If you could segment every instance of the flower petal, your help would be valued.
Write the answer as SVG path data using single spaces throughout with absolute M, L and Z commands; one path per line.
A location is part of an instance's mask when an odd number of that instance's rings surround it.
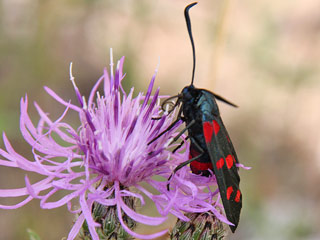
M 69 232 L 67 240 L 72 240 L 76 238 L 83 224 L 85 219 L 84 214 L 80 214 L 77 219 L 70 232 Z

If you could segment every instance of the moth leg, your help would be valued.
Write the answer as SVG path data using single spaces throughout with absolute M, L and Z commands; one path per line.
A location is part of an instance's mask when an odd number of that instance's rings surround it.
M 169 144 L 170 145 L 174 142 L 178 140 L 184 132 L 190 128 L 195 122 L 195 120 L 193 120 L 182 130 L 181 131 Z M 180 145 L 175 148 L 172 153 L 174 153 L 180 148 L 181 148 L 184 143 L 184 141 L 182 141 Z M 188 136 L 184 139 L 186 140 L 190 137 Z M 182 119 L 183 121 L 183 116 Z
M 151 145 L 150 144 L 158 139 L 164 134 L 170 130 L 181 120 L 183 120 L 183 117 L 181 116 L 182 112 L 182 107 L 179 111 L 177 119 L 171 124 L 169 125 L 167 129 L 162 132 L 156 137 L 149 142 L 148 143 L 147 145 Z
M 198 143 L 195 138 L 191 137 L 190 138 L 191 142 L 193 143 L 198 150 L 200 154 L 180 164 L 175 168 L 173 172 L 168 179 L 168 183 L 169 182 L 173 175 L 180 169 L 185 166 L 198 159 L 202 157 L 204 153 L 204 151 Z M 178 139 L 183 133 L 195 123 L 195 120 L 192 120 L 186 127 L 186 128 L 181 131 L 173 140 L 174 141 Z M 170 183 L 169 183 L 167 185 L 167 189 L 169 192 Z M 184 142 L 177 147 L 180 148 L 183 144 Z M 175 148 L 174 152 L 176 150 Z M 188 137 L 189 139 L 189 136 Z
M 194 124 L 197 122 L 193 119 L 184 129 L 180 131 L 180 133 L 170 142 L 172 143 L 178 140 L 184 133 L 186 131 Z
M 189 164 L 197 159 L 202 157 L 204 153 L 203 151 L 202 153 L 201 153 L 197 156 L 190 159 L 180 164 L 174 169 L 173 173 L 169 176 L 168 180 L 167 189 L 169 192 L 170 186 L 170 180 L 175 173 L 183 167 Z
M 155 120 L 159 120 L 163 117 L 153 117 L 150 119 Z
M 189 164 L 197 159 L 202 157 L 204 153 L 203 151 L 202 153 L 201 153 L 198 155 L 180 164 L 175 168 L 173 172 L 169 178 L 168 181 L 172 176 L 173 175 L 179 170 L 183 167 Z
M 203 148 L 202 148 L 195 138 L 191 137 L 190 139 L 192 144 L 195 144 L 193 145 L 197 148 L 200 153 L 201 154 L 205 153 L 204 152 Z
M 189 138 L 189 136 L 187 136 L 184 140 L 184 141 L 181 142 L 180 145 L 175 148 L 172 152 L 173 153 L 175 153 L 178 149 L 182 147 L 185 142 L 185 140 L 190 139 Z
M 158 139 L 163 135 L 174 127 L 180 120 L 180 118 L 177 118 L 172 124 L 171 123 L 169 127 L 168 125 L 168 128 L 162 132 L 156 137 L 150 141 L 148 142 L 148 146 L 149 145 Z

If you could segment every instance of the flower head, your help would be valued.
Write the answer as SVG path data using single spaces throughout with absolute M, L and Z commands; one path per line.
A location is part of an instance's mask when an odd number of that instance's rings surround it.
M 154 74 L 146 94 L 139 93 L 137 97 L 133 97 L 133 87 L 127 95 L 122 87 L 121 82 L 125 76 L 122 71 L 125 58 L 121 58 L 117 65 L 115 73 L 113 73 L 113 63 L 111 63 L 110 73 L 105 69 L 103 76 L 98 80 L 92 89 L 87 102 L 82 96 L 74 81 L 72 74 L 71 78 L 80 106 L 75 105 L 65 101 L 47 87 L 44 88 L 53 98 L 67 107 L 58 120 L 52 121 L 36 102 L 35 106 L 40 116 L 39 124 L 34 126 L 27 112 L 28 104 L 27 96 L 21 100 L 21 109 L 20 126 L 23 137 L 31 146 L 34 157 L 32 161 L 25 158 L 16 152 L 11 145 L 5 134 L 3 135 L 5 150 L 0 149 L 0 154 L 4 157 L 0 161 L 1 165 L 11 167 L 20 168 L 26 171 L 38 173 L 44 177 L 41 181 L 32 184 L 26 175 L 25 180 L 25 188 L 0 190 L 0 197 L 11 197 L 26 196 L 25 200 L 15 205 L 10 206 L 0 205 L 1 208 L 11 209 L 20 207 L 35 198 L 40 199 L 40 207 L 49 209 L 67 205 L 70 211 L 78 213 L 79 216 L 67 238 L 74 240 L 85 220 L 93 240 L 99 238 L 95 228 L 99 226 L 92 216 L 93 205 L 97 203 L 107 207 L 115 206 L 119 217 L 123 212 L 134 221 L 150 225 L 158 225 L 164 221 L 167 217 L 150 217 L 139 214 L 125 204 L 124 198 L 130 197 L 139 199 L 144 204 L 143 195 L 130 191 L 129 187 L 135 186 L 144 191 L 143 187 L 137 185 L 142 181 L 151 182 L 154 175 L 168 174 L 170 170 L 167 165 L 171 152 L 165 147 L 175 129 L 170 130 L 156 141 L 148 143 L 169 126 L 174 116 L 164 116 L 158 119 L 161 109 L 159 105 L 159 88 L 151 95 L 155 78 Z M 79 113 L 81 126 L 76 130 L 62 120 L 70 109 Z M 128 227 L 120 216 L 119 220 L 125 231 L 138 238 L 152 238 L 162 235 L 167 230 L 151 235 L 141 235 L 134 232 Z M 68 192 L 60 199 L 55 201 L 50 197 L 59 191 Z M 70 206 L 73 199 L 78 200 L 79 208 L 75 210 Z M 97 90 L 102 83 L 104 91 L 101 96 Z

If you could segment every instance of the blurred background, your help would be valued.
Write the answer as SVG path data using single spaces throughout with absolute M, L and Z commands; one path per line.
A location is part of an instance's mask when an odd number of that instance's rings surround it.
M 320 239 L 320 127 L 320 14 L 320 2 L 312 0 L 283 1 L 269 0 L 214 0 L 201 2 L 190 11 L 197 54 L 196 86 L 214 91 L 240 106 L 237 110 L 221 103 L 220 108 L 224 122 L 231 136 L 241 162 L 253 169 L 249 171 L 241 170 L 241 186 L 244 198 L 240 224 L 235 234 L 229 236 L 232 240 L 307 239 Z M 43 86 L 48 86 L 65 99 L 75 101 L 75 95 L 69 79 L 69 63 L 73 61 L 73 74 L 83 95 L 87 95 L 92 86 L 102 73 L 103 67 L 109 64 L 109 47 L 113 48 L 115 61 L 125 55 L 126 89 L 134 85 L 137 91 L 145 91 L 160 58 L 160 66 L 155 85 L 160 86 L 162 95 L 176 94 L 191 81 L 192 61 L 191 48 L 183 15 L 183 8 L 192 1 L 180 0 L 173 1 L 165 0 L 63 0 L 0 0 L 0 132 L 5 131 L 18 152 L 26 156 L 31 156 L 30 147 L 25 144 L 19 130 L 19 101 L 27 92 L 30 103 L 30 112 L 36 122 L 38 118 L 32 105 L 33 100 L 39 102 L 41 106 L 53 119 L 61 114 L 64 108 L 59 105 L 43 90 Z M 19 209 L 7 211 L 0 210 L 0 225 L 1 239 L 28 239 L 26 229 L 30 228 L 39 234 L 42 239 L 56 240 L 68 235 L 74 217 L 64 208 L 53 210 L 43 210 L 39 208 L 39 201 L 34 201 Z M 24 187 L 24 175 L 21 171 L 0 167 L 0 188 Z M 76 127 L 79 123 L 77 115 L 68 118 Z M 150 228 L 138 231 L 151 234 L 156 229 Z M 12 202 L 1 199 L 2 204 Z

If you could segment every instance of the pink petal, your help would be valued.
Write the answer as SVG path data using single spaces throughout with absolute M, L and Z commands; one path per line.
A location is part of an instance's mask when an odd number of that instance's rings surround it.
M 121 225 L 125 230 L 128 233 L 134 237 L 141 239 L 151 239 L 159 237 L 163 235 L 168 232 L 168 230 L 164 230 L 154 234 L 146 235 L 139 234 L 134 232 L 129 228 L 127 227 L 123 221 L 122 217 L 120 217 L 119 220 L 121 224 Z M 121 206 L 119 205 L 117 205 L 117 210 L 118 216 L 122 216 L 121 210 Z
M 84 214 L 80 214 L 77 219 L 75 223 L 69 233 L 67 240 L 72 240 L 76 238 L 83 224 L 85 219 Z
M 68 106 L 72 109 L 78 112 L 81 112 L 82 110 L 82 109 L 75 105 L 69 103 L 65 101 L 57 95 L 54 91 L 49 88 L 45 86 L 44 88 L 47 93 L 55 99 L 55 100 L 63 105 Z

